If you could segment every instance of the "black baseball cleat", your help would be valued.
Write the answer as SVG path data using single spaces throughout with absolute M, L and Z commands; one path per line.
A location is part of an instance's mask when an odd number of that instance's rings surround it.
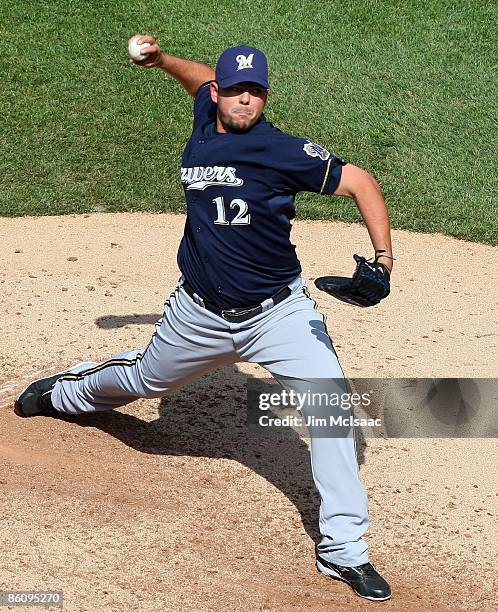
M 54 408 L 51 399 L 51 393 L 57 381 L 64 372 L 59 373 L 45 378 L 40 379 L 30 384 L 20 395 L 15 402 L 14 409 L 15 414 L 22 417 L 29 417 L 41 415 L 46 416 L 61 416 L 61 413 Z
M 316 563 L 319 571 L 333 578 L 341 580 L 349 584 L 358 596 L 374 601 L 384 601 L 390 599 L 391 595 L 391 590 L 389 585 L 386 581 L 375 569 L 371 563 L 367 563 L 357 566 L 349 567 L 333 564 L 318 556 Z

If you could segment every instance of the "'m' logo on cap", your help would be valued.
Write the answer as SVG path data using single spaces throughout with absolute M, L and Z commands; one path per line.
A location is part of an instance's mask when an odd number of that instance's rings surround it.
M 254 55 L 254 53 L 252 53 L 247 56 L 241 54 L 236 56 L 236 61 L 238 62 L 238 66 L 237 71 L 244 69 L 253 68 L 252 63 Z

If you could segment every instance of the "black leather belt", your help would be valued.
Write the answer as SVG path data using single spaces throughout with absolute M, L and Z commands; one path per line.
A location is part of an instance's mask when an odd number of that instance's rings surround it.
M 237 323 L 243 322 L 263 312 L 263 308 L 261 303 L 256 305 L 239 307 L 226 309 L 227 308 L 222 308 L 210 302 L 203 299 L 203 304 L 206 309 L 220 316 L 227 321 Z M 286 286 L 270 297 L 274 306 L 286 299 L 291 293 L 291 289 L 287 286 Z M 182 286 L 190 297 L 194 299 L 194 290 L 188 282 L 185 280 Z

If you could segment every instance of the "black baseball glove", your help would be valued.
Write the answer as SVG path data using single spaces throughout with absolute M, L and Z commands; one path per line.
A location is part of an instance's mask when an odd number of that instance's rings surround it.
M 364 307 L 374 306 L 389 295 L 390 291 L 390 274 L 388 269 L 382 264 L 375 261 L 370 262 L 363 257 L 355 254 L 353 259 L 357 262 L 357 266 L 352 278 L 332 276 L 319 277 L 314 281 L 317 288 L 327 293 L 340 300 L 357 306 Z

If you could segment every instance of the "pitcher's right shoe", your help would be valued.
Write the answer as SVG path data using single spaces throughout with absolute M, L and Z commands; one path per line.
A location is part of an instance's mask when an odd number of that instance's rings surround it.
M 70 416 L 74 416 L 74 414 L 56 410 L 53 405 L 51 399 L 51 393 L 57 381 L 65 374 L 79 374 L 92 368 L 97 364 L 93 362 L 80 362 L 69 369 L 35 381 L 25 388 L 24 390 L 15 401 L 14 408 L 14 413 L 21 417 L 30 417 L 39 415 L 57 417 Z
M 14 411 L 18 416 L 25 417 L 30 417 L 39 415 L 50 416 L 59 416 L 63 414 L 55 409 L 52 404 L 51 397 L 51 393 L 57 381 L 65 372 L 60 372 L 54 375 L 40 379 L 30 384 L 19 396 L 15 402 Z

